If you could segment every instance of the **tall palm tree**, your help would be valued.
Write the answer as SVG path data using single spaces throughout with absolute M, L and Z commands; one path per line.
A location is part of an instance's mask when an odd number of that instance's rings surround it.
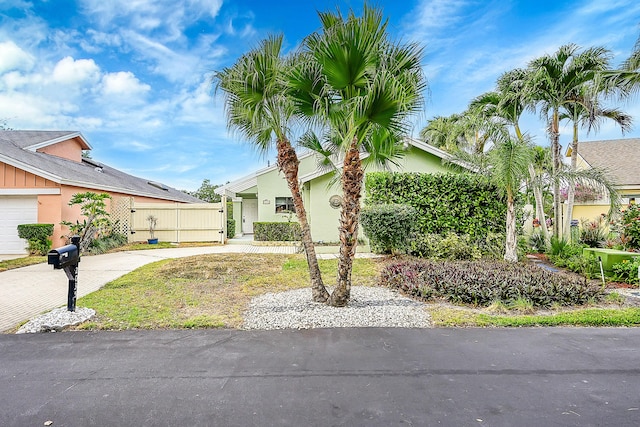
M 601 70 L 606 69 L 610 56 L 610 51 L 597 46 L 578 53 L 579 47 L 574 44 L 568 44 L 560 47 L 554 54 L 548 55 L 532 60 L 528 65 L 527 77 L 523 88 L 526 94 L 530 108 L 536 107 L 540 109 L 540 115 L 547 121 L 547 131 L 550 137 L 553 165 L 553 176 L 561 170 L 561 156 L 559 140 L 559 126 L 561 109 L 570 104 L 582 104 L 586 110 L 592 111 L 591 100 L 582 96 L 584 87 L 594 81 Z M 553 229 L 554 235 L 559 236 L 559 221 L 561 217 L 560 192 L 560 182 L 556 179 L 553 184 L 554 204 L 554 219 Z
M 291 93 L 299 112 L 324 127 L 329 132 L 325 140 L 334 142 L 342 159 L 340 180 L 343 196 L 340 218 L 340 251 L 337 284 L 328 302 L 334 306 L 346 306 L 350 297 L 352 264 L 357 244 L 360 204 L 365 165 L 361 153 L 370 153 L 376 161 L 385 161 L 399 152 L 397 148 L 408 131 L 408 117 L 418 111 L 426 85 L 421 66 L 422 50 L 415 44 L 404 45 L 392 43 L 387 33 L 387 24 L 380 11 L 365 4 L 361 18 L 351 11 L 345 18 L 339 13 L 319 13 L 322 29 L 305 39 L 301 56 L 303 60 L 290 70 Z
M 285 61 L 281 55 L 283 37 L 279 35 L 270 37 L 261 42 L 259 47 L 240 57 L 234 65 L 215 73 L 213 77 L 216 87 L 225 93 L 225 106 L 229 126 L 254 143 L 259 150 L 265 152 L 275 144 L 277 152 L 277 165 L 284 175 L 292 196 L 296 215 L 301 228 L 303 244 L 310 273 L 313 301 L 325 302 L 329 295 L 323 283 L 311 235 L 310 228 L 299 185 L 298 174 L 299 161 L 295 150 L 289 141 L 289 134 L 294 116 L 293 106 L 287 94 L 283 72 L 285 68 Z
M 568 104 L 564 105 L 560 120 L 570 120 L 572 123 L 573 137 L 571 145 L 571 157 L 570 170 L 576 173 L 577 167 L 579 132 L 580 127 L 587 128 L 587 133 L 592 130 L 597 130 L 601 121 L 608 119 L 620 126 L 623 134 L 631 128 L 632 122 L 632 117 L 618 109 L 612 108 L 613 109 L 599 107 L 600 102 L 596 92 L 591 111 L 586 110 L 583 104 L 578 103 Z M 570 235 L 570 225 L 573 215 L 573 211 L 575 195 L 575 186 L 569 185 L 567 195 L 567 203 L 566 216 L 563 229 L 565 237 L 568 239 Z M 589 91 L 595 92 L 593 88 Z

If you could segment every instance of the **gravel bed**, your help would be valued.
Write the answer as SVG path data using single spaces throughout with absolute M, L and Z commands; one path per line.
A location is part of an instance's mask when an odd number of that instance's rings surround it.
M 381 327 L 426 328 L 431 326 L 430 317 L 423 304 L 385 288 L 365 287 L 352 287 L 350 301 L 347 307 L 338 308 L 311 301 L 311 290 L 307 288 L 278 293 L 270 293 L 254 298 L 244 316 L 244 329 L 299 329 L 349 327 Z
M 68 326 L 75 326 L 88 320 L 95 316 L 95 310 L 88 308 L 76 308 L 76 312 L 69 312 L 66 307 L 61 307 L 39 316 L 31 320 L 18 329 L 17 334 L 27 333 L 54 332 L 60 331 Z

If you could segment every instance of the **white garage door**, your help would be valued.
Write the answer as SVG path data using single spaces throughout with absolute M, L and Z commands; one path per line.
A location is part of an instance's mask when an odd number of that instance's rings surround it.
M 28 245 L 25 240 L 18 237 L 17 226 L 21 224 L 37 223 L 37 196 L 0 196 L 0 254 L 21 254 L 26 253 L 25 247 Z

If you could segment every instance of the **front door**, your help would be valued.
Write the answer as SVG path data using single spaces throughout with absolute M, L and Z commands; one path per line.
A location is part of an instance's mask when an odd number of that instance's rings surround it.
M 242 204 L 242 215 L 243 213 L 242 222 L 242 232 L 245 234 L 253 234 L 253 223 L 258 220 L 258 199 L 243 199 Z

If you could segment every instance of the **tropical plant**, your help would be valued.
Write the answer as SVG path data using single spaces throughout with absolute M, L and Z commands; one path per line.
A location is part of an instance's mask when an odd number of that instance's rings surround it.
M 224 92 L 228 126 L 236 130 L 255 145 L 260 151 L 265 152 L 275 143 L 277 154 L 277 165 L 284 175 L 292 196 L 297 218 L 301 228 L 302 240 L 310 273 L 313 300 L 317 302 L 325 302 L 329 295 L 323 283 L 313 243 L 299 184 L 298 173 L 299 161 L 295 150 L 291 144 L 289 134 L 292 123 L 294 111 L 283 75 L 285 68 L 293 66 L 282 57 L 282 48 L 283 36 L 277 35 L 262 41 L 259 47 L 245 54 L 232 66 L 215 73 L 214 78 L 218 88 Z
M 157 224 L 158 218 L 153 215 L 149 215 L 146 219 L 149 225 L 150 240 L 151 239 L 155 239 L 155 235 L 154 235 Z
M 66 236 L 68 240 L 73 235 L 79 235 L 80 239 L 80 247 L 85 251 L 93 239 L 100 236 L 104 230 L 109 229 L 111 225 L 109 218 L 109 214 L 106 209 L 106 200 L 111 198 L 110 194 L 104 193 L 83 192 L 74 194 L 68 204 L 71 206 L 80 205 L 81 214 L 85 217 L 81 223 L 78 219 L 75 224 L 68 221 L 62 221 L 61 224 L 69 228 L 69 235 Z
M 340 251 L 337 283 L 328 303 L 335 306 L 345 306 L 350 298 L 352 264 L 356 249 L 364 169 L 369 162 L 383 164 L 393 160 L 402 154 L 402 139 L 408 132 L 408 118 L 419 110 L 426 85 L 421 66 L 422 50 L 415 44 L 392 43 L 387 32 L 387 24 L 380 11 L 365 4 L 361 18 L 350 11 L 346 18 L 340 13 L 319 13 L 322 29 L 305 39 L 299 61 L 291 68 L 289 75 L 292 96 L 299 113 L 323 127 L 326 131 L 321 153 L 338 154 L 342 161 L 340 179 L 343 198 L 340 217 Z M 363 160 L 362 152 L 370 154 Z
M 562 166 L 559 139 L 559 126 L 562 110 L 578 103 L 588 111 L 592 111 L 593 105 L 592 99 L 586 96 L 586 88 L 598 78 L 598 73 L 607 68 L 609 53 L 606 49 L 598 47 L 590 48 L 580 53 L 578 45 L 568 44 L 560 47 L 555 53 L 538 58 L 529 62 L 523 89 L 527 107 L 533 110 L 539 109 L 540 116 L 546 121 L 551 144 L 552 162 L 552 175 L 557 178 Z M 559 231 L 561 214 L 560 191 L 560 183 L 559 179 L 554 179 L 553 184 L 554 205 L 553 226 L 553 234 L 558 235 Z

